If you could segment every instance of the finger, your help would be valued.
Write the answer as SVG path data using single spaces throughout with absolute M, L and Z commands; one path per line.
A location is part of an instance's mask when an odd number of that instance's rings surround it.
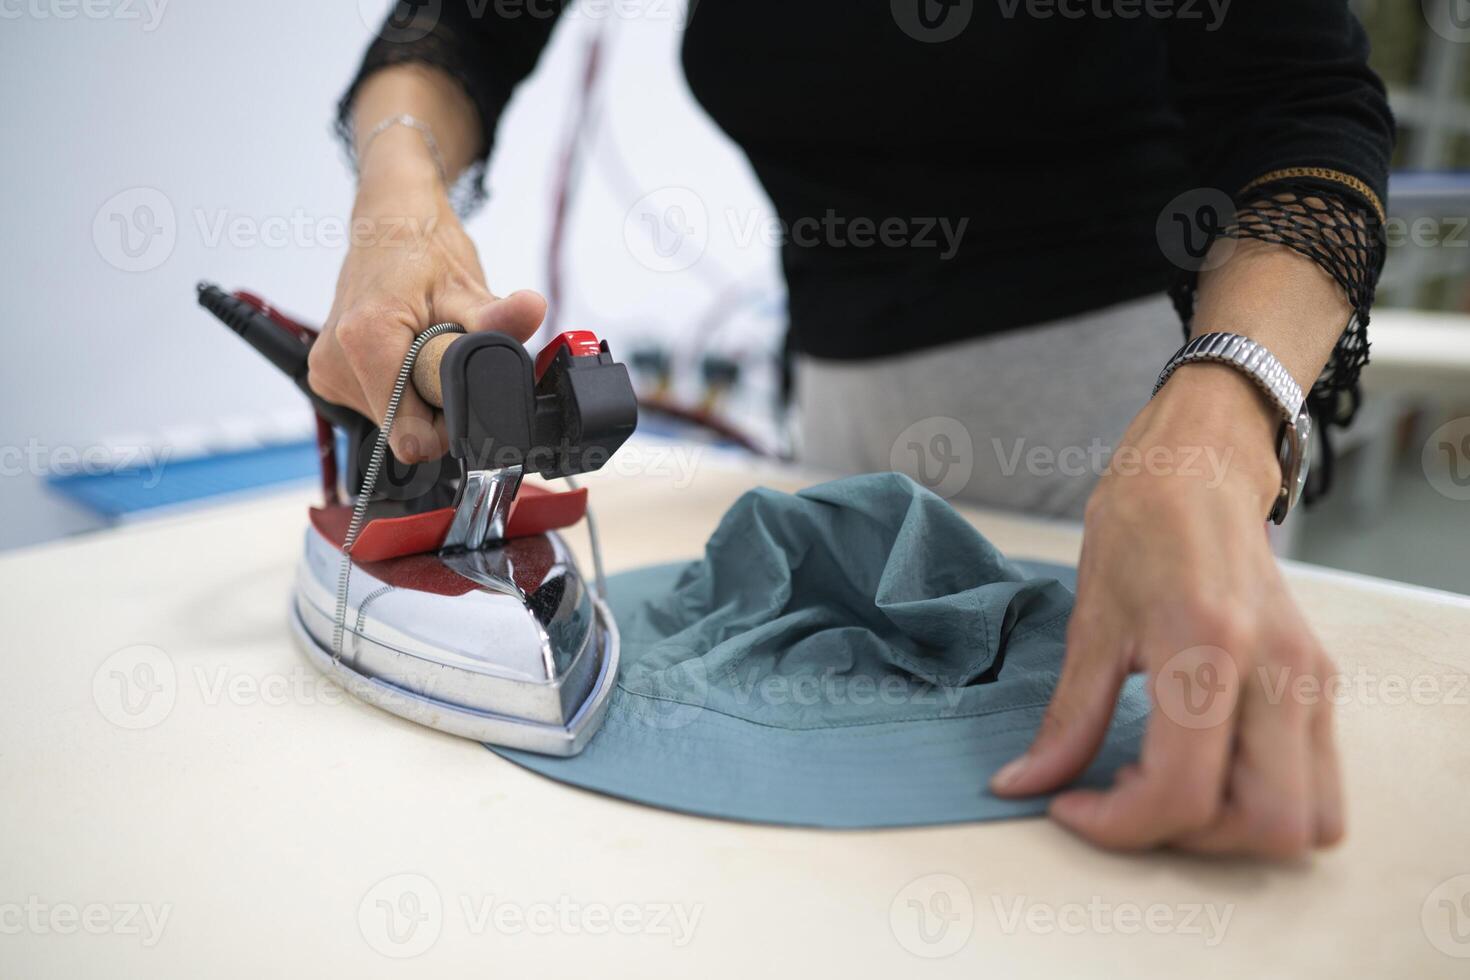
M 338 324 L 337 337 L 348 362 L 362 387 L 373 421 L 379 425 L 383 423 L 402 364 L 416 334 L 408 324 L 394 318 L 348 312 Z M 417 463 L 439 458 L 445 452 L 445 445 L 435 430 L 432 410 L 418 395 L 411 385 L 407 385 L 401 394 L 390 439 L 390 448 L 397 459 L 404 463 Z
M 1077 607 L 1069 625 L 1063 669 L 1035 739 L 1024 754 L 1000 769 L 991 780 L 991 790 L 1001 796 L 1026 796 L 1049 791 L 1076 778 L 1095 757 L 1103 741 L 1116 704 L 1117 695 L 1128 674 L 1129 658 L 1119 647 L 1118 633 L 1089 607 Z
M 521 290 L 500 299 L 492 298 L 466 313 L 466 318 L 462 322 L 469 332 L 483 332 L 494 331 L 509 335 L 524 343 L 531 339 L 544 321 L 547 309 L 546 300 L 537 292 L 530 290 Z
M 365 416 L 371 416 L 371 406 L 336 337 L 335 324 L 331 324 L 311 346 L 308 353 L 308 383 L 312 392 L 329 403 L 345 407 Z
M 483 311 L 499 300 L 477 282 L 458 282 L 441 284 L 432 291 L 429 298 L 429 324 L 448 322 L 459 324 L 468 332 L 475 330 L 475 321 L 483 316 Z
M 1296 685 L 1297 672 L 1282 668 L 1271 692 L 1259 674 L 1246 685 L 1240 720 L 1237 755 L 1231 772 L 1228 801 L 1215 825 L 1181 837 L 1176 843 L 1183 849 L 1209 853 L 1251 854 L 1278 859 L 1298 857 L 1310 849 L 1317 837 L 1310 724 L 1316 708 Z
M 1336 743 L 1334 720 L 1334 706 L 1329 697 L 1324 697 L 1311 722 L 1311 740 L 1313 787 L 1313 800 L 1316 812 L 1315 842 L 1318 847 L 1331 847 L 1341 842 L 1347 831 L 1340 759 Z
M 1213 824 L 1220 810 L 1231 756 L 1234 721 L 1240 685 L 1219 682 L 1220 676 L 1233 677 L 1236 669 L 1228 654 L 1219 647 L 1194 647 L 1166 659 L 1150 679 L 1156 705 L 1144 737 L 1137 772 L 1106 790 L 1073 790 L 1053 799 L 1049 814 L 1060 823 L 1098 845 L 1127 851 L 1154 847 Z M 1196 717 L 1170 707 L 1178 696 L 1166 686 L 1179 683 L 1176 671 L 1188 678 L 1207 680 L 1212 686 L 1204 690 L 1187 689 L 1184 693 L 1196 699 L 1208 694 L 1210 710 Z

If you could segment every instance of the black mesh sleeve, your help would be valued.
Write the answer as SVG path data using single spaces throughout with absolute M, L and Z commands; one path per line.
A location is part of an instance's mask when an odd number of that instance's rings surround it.
M 1307 398 L 1322 441 L 1307 498 L 1319 497 L 1330 485 L 1332 462 L 1328 428 L 1350 424 L 1359 402 L 1358 377 L 1368 358 L 1367 326 L 1374 293 L 1386 254 L 1383 203 L 1396 128 L 1381 81 L 1367 65 L 1368 38 L 1344 0 L 1242 0 L 1230 6 L 1219 23 L 1182 19 L 1168 25 L 1169 77 L 1173 102 L 1183 121 L 1190 160 L 1201 187 L 1220 188 L 1233 196 L 1237 214 L 1217 234 L 1280 244 L 1314 260 L 1341 285 L 1354 312 L 1329 361 Z M 1170 290 L 1189 333 L 1196 274 L 1184 271 Z
M 567 0 L 528 0 L 506 4 L 491 0 L 396 0 L 365 54 L 357 74 L 337 105 L 336 129 L 349 155 L 353 146 L 351 116 L 354 99 L 364 80 L 376 71 L 394 64 L 420 64 L 440 70 L 460 84 L 472 101 L 480 118 L 483 140 L 475 163 L 457 183 L 456 206 L 463 213 L 479 205 L 484 199 L 483 170 L 501 114 L 519 82 L 532 73 Z
M 1377 282 L 1385 260 L 1386 251 L 1381 212 L 1327 180 L 1292 175 L 1264 181 L 1242 193 L 1234 219 L 1219 231 L 1218 237 L 1256 240 L 1286 246 L 1316 262 L 1335 279 L 1347 297 L 1353 312 L 1324 369 L 1308 393 L 1307 400 L 1320 440 L 1308 500 L 1319 498 L 1330 486 L 1334 458 L 1328 429 L 1350 425 L 1360 402 L 1359 376 L 1369 357 L 1367 330 Z M 1188 336 L 1191 331 L 1197 273 L 1179 272 L 1172 283 L 1171 294 Z

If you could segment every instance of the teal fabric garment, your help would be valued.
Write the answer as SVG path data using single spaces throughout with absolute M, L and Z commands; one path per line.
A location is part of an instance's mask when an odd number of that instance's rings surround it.
M 879 474 L 838 480 L 789 495 L 761 489 L 745 494 L 725 515 L 698 562 L 639 569 L 609 579 L 609 601 L 621 633 L 622 664 L 606 722 L 580 755 L 565 760 L 494 748 L 508 759 L 567 783 L 673 810 L 751 821 L 831 827 L 877 827 L 1014 817 L 1044 812 L 1045 800 L 1001 801 L 986 789 L 991 773 L 1028 746 L 1058 678 L 1072 597 L 1069 571 L 1010 562 L 942 499 L 900 474 Z M 1134 759 L 1148 709 L 1147 696 L 1136 679 L 1124 689 L 1104 749 L 1081 783 L 1103 785 L 1118 766 Z

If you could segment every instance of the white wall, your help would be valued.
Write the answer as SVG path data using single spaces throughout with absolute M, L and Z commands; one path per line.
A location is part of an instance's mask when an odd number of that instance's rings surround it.
M 66 449 L 163 442 L 175 456 L 289 425 L 305 416 L 300 397 L 257 356 L 194 306 L 193 283 L 202 278 L 253 289 L 310 321 L 325 316 L 344 249 L 332 237 L 350 210 L 352 181 L 328 128 L 335 99 L 350 77 L 386 0 L 327 3 L 202 0 L 122 0 L 5 0 L 0 5 L 0 55 L 5 151 L 0 157 L 0 276 L 0 318 L 7 347 L 0 361 L 0 548 L 38 541 L 89 526 L 88 518 L 46 494 L 38 466 Z M 723 342 L 771 346 L 779 323 L 779 281 L 773 250 L 758 238 L 743 242 L 739 231 L 770 212 L 743 159 L 694 105 L 677 67 L 678 11 L 652 0 L 640 16 L 569 14 L 536 75 L 523 87 L 501 129 L 488 207 L 469 223 L 493 289 L 545 288 L 544 256 L 552 173 L 587 38 L 600 29 L 610 33 L 604 96 L 606 111 L 577 199 L 568 254 L 571 288 L 562 325 L 593 327 L 622 345 L 648 334 L 682 339 L 730 281 L 754 282 L 772 301 L 735 323 Z M 651 192 L 655 220 L 669 203 L 688 204 L 697 233 L 670 261 L 649 250 L 644 213 L 633 202 Z M 138 204 L 150 205 L 158 233 L 134 260 L 121 251 L 121 222 L 140 217 Z M 245 236 L 217 235 L 222 222 L 233 222 Z

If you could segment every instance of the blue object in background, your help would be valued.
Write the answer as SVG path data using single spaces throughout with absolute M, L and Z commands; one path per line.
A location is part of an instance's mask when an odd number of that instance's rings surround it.
M 104 473 L 46 477 L 48 488 L 106 520 L 114 521 L 157 508 L 180 505 L 222 495 L 313 478 L 320 472 L 314 438 L 244 450 L 166 461 L 160 467 L 138 466 L 121 468 Z

